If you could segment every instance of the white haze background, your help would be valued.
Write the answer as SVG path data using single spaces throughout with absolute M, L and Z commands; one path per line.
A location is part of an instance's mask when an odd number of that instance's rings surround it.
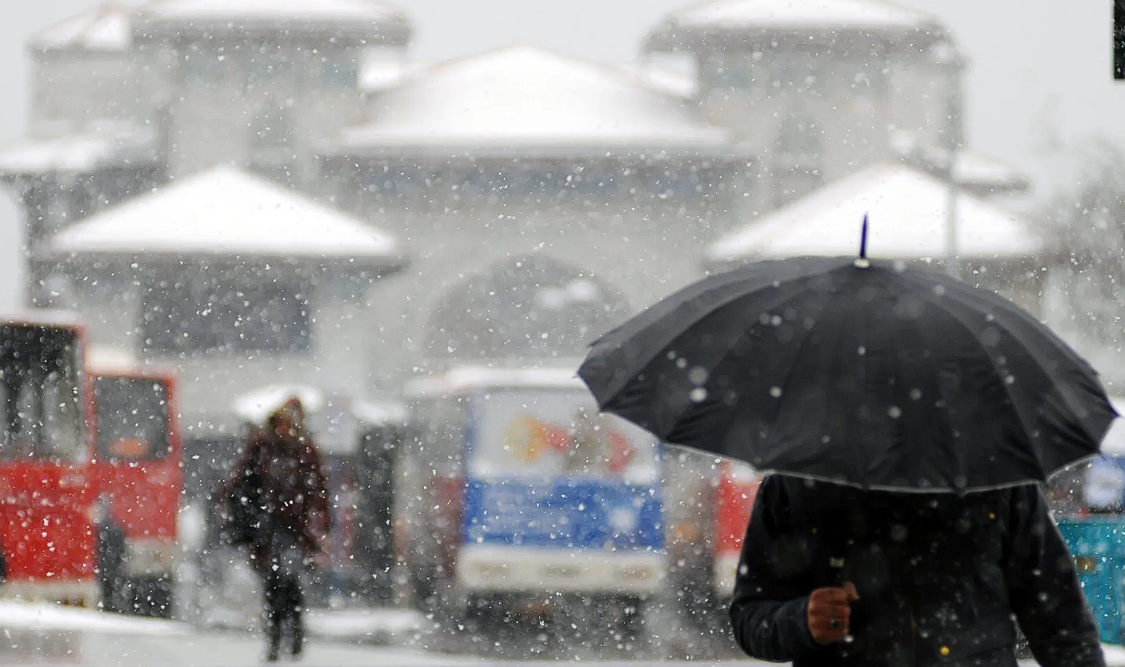
M 1071 183 L 1074 153 L 1095 138 L 1107 138 L 1125 146 L 1125 82 L 1115 83 L 1111 76 L 1112 0 L 901 0 L 897 3 L 936 15 L 953 33 L 971 61 L 966 93 L 969 142 L 978 150 L 1018 165 L 1033 177 L 1037 195 L 1043 195 Z M 530 43 L 582 57 L 611 62 L 634 61 L 643 35 L 669 12 L 691 4 L 692 0 L 423 0 L 400 0 L 396 4 L 409 14 L 417 29 L 411 56 L 426 61 L 456 57 L 515 43 Z M 28 60 L 24 44 L 34 31 L 100 4 L 95 0 L 43 0 L 7 4 L 0 22 L 0 91 L 8 92 L 0 109 L 0 144 L 17 140 L 26 133 Z M 23 261 L 20 253 L 21 225 L 10 195 L 0 196 L 0 307 L 14 307 L 21 301 L 20 282 Z

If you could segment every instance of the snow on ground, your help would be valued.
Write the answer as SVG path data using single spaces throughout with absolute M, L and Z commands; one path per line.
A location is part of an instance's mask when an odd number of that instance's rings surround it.
M 92 610 L 63 608 L 55 605 L 0 601 L 0 666 L 38 664 L 89 665 L 191 667 L 262 665 L 264 642 L 257 634 L 229 633 L 209 631 L 195 632 L 183 624 L 170 621 L 121 617 Z M 393 647 L 378 647 L 313 640 L 301 660 L 305 664 L 330 664 L 345 667 L 377 664 L 410 667 L 502 664 L 506 667 L 540 667 L 559 664 L 557 659 L 545 661 L 515 660 L 489 660 L 465 654 L 428 653 L 413 649 Z M 371 613 L 365 612 L 311 614 L 310 626 L 334 624 L 337 630 L 358 630 L 375 618 L 385 624 L 401 623 L 404 627 L 410 622 L 404 615 Z M 665 667 L 759 665 L 768 663 L 747 660 L 678 662 L 658 662 Z M 1107 645 L 1105 651 L 1109 667 L 1125 667 L 1125 648 Z M 631 660 L 601 660 L 581 659 L 582 664 L 600 667 L 636 667 L 638 662 Z
M 62 606 L 50 603 L 35 603 L 12 601 L 0 601 L 0 629 L 7 631 L 16 630 L 98 632 L 126 635 L 185 635 L 191 632 L 191 628 L 185 624 L 164 620 L 140 618 L 100 612 L 95 610 Z
M 391 638 L 422 631 L 425 622 L 424 617 L 418 612 L 402 609 L 361 609 L 339 610 L 313 610 L 307 614 L 307 627 L 310 635 L 324 639 L 335 639 L 359 641 L 379 641 L 384 644 Z
M 1103 648 L 1107 663 L 1111 667 L 1125 665 L 1125 647 L 1104 645 Z
M 97 633 L 88 633 L 36 643 L 23 638 L 13 640 L 19 646 L 5 648 L 0 640 L 0 665 L 55 664 L 73 666 L 91 665 L 121 667 L 237 667 L 263 664 L 265 644 L 261 638 L 213 633 L 174 637 L 146 635 L 132 636 Z M 414 650 L 351 646 L 315 641 L 309 644 L 299 664 L 328 665 L 339 667 L 382 665 L 409 667 L 460 665 L 480 663 L 473 657 L 433 655 Z M 288 656 L 283 662 L 295 663 Z

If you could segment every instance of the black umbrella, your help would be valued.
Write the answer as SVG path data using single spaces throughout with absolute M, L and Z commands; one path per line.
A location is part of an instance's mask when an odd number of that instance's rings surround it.
M 602 407 L 647 429 L 665 441 L 744 461 L 763 471 L 776 471 L 859 486 L 866 489 L 967 491 L 1045 480 L 1053 471 L 1094 454 L 1115 415 L 1095 371 L 1047 327 L 1006 299 L 936 271 L 909 267 L 903 263 L 846 258 L 802 258 L 758 263 L 706 279 L 672 295 L 597 341 L 579 372 Z

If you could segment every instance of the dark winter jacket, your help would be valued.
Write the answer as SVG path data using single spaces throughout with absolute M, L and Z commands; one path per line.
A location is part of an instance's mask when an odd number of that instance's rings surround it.
M 295 544 L 304 555 L 311 556 L 324 547 L 330 527 L 330 512 L 326 480 L 319 454 L 307 436 L 282 437 L 262 429 L 255 429 L 248 439 L 247 445 L 221 495 L 230 506 L 235 507 L 248 496 L 254 527 L 243 541 L 249 542 L 256 562 L 263 563 L 275 556 L 273 547 L 287 541 L 285 533 L 292 537 Z
M 730 612 L 735 636 L 742 649 L 753 657 L 805 667 L 863 666 L 878 667 L 945 665 L 984 667 L 1015 667 L 1016 616 L 1041 667 L 1104 667 L 1099 638 L 1070 556 L 1036 485 L 966 495 L 867 493 L 834 485 L 772 475 L 761 483 L 744 543 Z M 844 581 L 854 582 L 861 600 L 853 603 L 850 629 L 854 640 L 826 647 L 812 640 L 806 618 L 809 593 L 818 588 L 838 585 Z M 832 566 L 840 556 L 845 564 L 842 572 Z

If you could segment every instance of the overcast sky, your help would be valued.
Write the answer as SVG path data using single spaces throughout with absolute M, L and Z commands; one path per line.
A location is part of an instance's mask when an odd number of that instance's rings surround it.
M 1125 145 L 1125 83 L 1112 82 L 1110 48 L 1112 0 L 898 0 L 901 4 L 928 11 L 946 23 L 971 61 L 967 90 L 969 140 L 974 148 L 1017 165 L 1032 174 L 1037 192 L 1044 193 L 1063 187 L 1071 178 L 1062 155 L 1100 137 Z M 692 0 L 568 0 L 560 3 L 541 0 L 407 0 L 397 3 L 411 15 L 418 29 L 412 55 L 425 60 L 451 58 L 514 43 L 529 43 L 600 61 L 634 60 L 641 37 L 669 11 L 691 4 Z M 100 4 L 93 0 L 42 0 L 9 4 L 0 23 L 0 90 L 10 91 L 0 109 L 0 142 L 9 143 L 25 134 L 28 59 L 23 45 L 31 32 Z M 0 196 L 0 306 L 12 306 L 19 302 L 19 226 L 11 196 Z

